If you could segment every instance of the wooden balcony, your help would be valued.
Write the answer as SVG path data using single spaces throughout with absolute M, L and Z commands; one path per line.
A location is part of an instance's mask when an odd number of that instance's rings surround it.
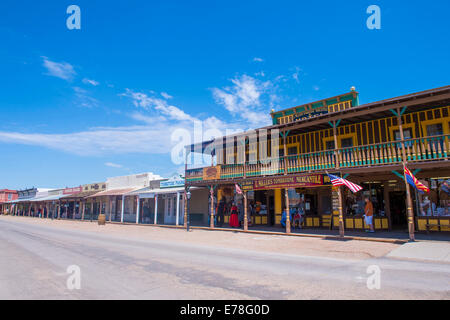
M 405 146 L 406 159 L 408 163 L 431 162 L 437 162 L 449 160 L 450 154 L 450 134 L 430 137 L 411 139 L 400 141 L 382 143 L 330 150 L 301 154 L 269 159 L 253 163 L 237 164 L 226 164 L 220 165 L 220 180 L 232 179 L 249 177 L 259 177 L 285 174 L 287 169 L 287 174 L 292 174 L 305 173 L 328 170 L 334 170 L 340 168 L 359 168 L 400 164 L 403 162 L 403 156 L 402 145 Z M 203 168 L 191 169 L 186 171 L 186 182 L 204 181 Z

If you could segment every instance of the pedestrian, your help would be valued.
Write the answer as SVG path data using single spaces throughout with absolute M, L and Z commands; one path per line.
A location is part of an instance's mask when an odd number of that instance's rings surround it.
M 244 218 L 244 208 L 243 201 L 239 201 L 238 204 L 238 212 L 239 226 L 241 227 L 243 226 Z
M 238 210 L 238 209 L 234 202 L 233 203 L 231 207 L 230 218 L 230 219 L 229 223 L 230 227 L 239 227 Z
M 221 227 L 223 226 L 224 220 L 224 216 L 226 208 L 226 204 L 224 198 L 222 198 L 219 203 L 217 211 L 217 218 L 218 226 Z
M 366 197 L 365 200 L 365 206 L 364 213 L 365 223 L 369 226 L 370 230 L 366 230 L 366 232 L 370 232 L 372 233 L 376 231 L 374 231 L 373 222 L 373 205 L 369 197 Z

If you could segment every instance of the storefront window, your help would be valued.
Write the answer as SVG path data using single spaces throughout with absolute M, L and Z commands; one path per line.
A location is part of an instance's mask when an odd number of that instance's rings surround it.
M 420 216 L 450 216 L 450 180 L 446 178 L 433 178 L 428 181 L 430 182 L 421 181 L 430 188 L 430 193 L 426 194 L 419 195 L 420 211 Z

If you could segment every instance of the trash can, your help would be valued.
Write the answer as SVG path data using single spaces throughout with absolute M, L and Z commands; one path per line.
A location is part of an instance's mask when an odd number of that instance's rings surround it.
M 98 225 L 105 225 L 106 221 L 106 217 L 105 214 L 99 214 L 98 217 Z

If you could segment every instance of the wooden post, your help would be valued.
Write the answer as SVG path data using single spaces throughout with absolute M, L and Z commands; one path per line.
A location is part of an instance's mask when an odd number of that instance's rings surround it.
M 154 222 L 155 226 L 157 224 L 158 204 L 158 196 L 156 193 L 154 200 L 155 199 L 154 218 Z
M 188 207 L 187 198 L 187 192 L 185 189 L 184 198 L 184 227 L 187 228 L 187 208 L 188 210 L 187 205 Z
M 210 228 L 214 228 L 214 189 L 213 185 L 211 185 L 210 190 L 210 200 L 211 204 L 210 213 Z
M 285 131 L 281 134 L 283 134 L 283 138 L 284 152 L 284 174 L 286 175 L 288 174 L 287 165 L 287 147 L 286 140 L 287 132 Z
M 341 238 L 345 237 L 344 222 L 343 207 L 342 194 L 342 190 L 340 185 L 338 188 L 338 197 L 339 205 L 338 209 L 339 213 L 339 233 Z M 339 156 L 338 145 L 337 132 L 337 128 L 336 121 L 334 121 L 333 124 L 333 130 L 335 149 L 336 165 L 336 169 L 340 169 Z M 333 216 L 332 214 L 332 218 L 333 220 Z M 341 175 L 342 177 L 342 172 Z
M 341 238 L 345 237 L 344 236 L 344 223 L 343 210 L 342 191 L 342 187 L 340 186 L 339 185 L 338 189 L 339 211 L 339 233 Z
M 137 201 L 136 216 L 136 224 L 139 224 L 140 207 L 140 198 L 138 194 L 137 196 Z
M 409 237 L 410 241 L 415 241 L 414 228 L 414 216 L 413 207 L 410 189 L 409 183 L 407 181 L 406 177 L 405 170 L 407 163 L 405 146 L 403 130 L 402 124 L 401 113 L 400 108 L 397 108 L 397 118 L 400 134 L 402 149 L 402 155 L 403 171 L 404 179 L 406 190 L 406 199 L 408 218 L 408 225 Z
M 178 191 L 176 194 L 177 198 L 176 203 L 177 206 L 176 211 L 176 226 L 180 225 L 179 224 L 179 218 L 180 200 L 179 202 L 180 198 L 180 194 Z
M 384 199 L 385 211 L 386 216 L 388 219 L 388 229 L 390 232 L 392 227 L 391 220 L 390 201 L 389 196 L 390 186 L 389 188 L 389 183 L 390 182 L 386 181 L 384 183 L 384 191 L 383 195 Z
M 86 200 L 84 200 L 80 203 L 82 203 L 81 220 L 84 220 L 85 214 Z
M 289 199 L 288 190 L 286 187 L 285 191 L 285 195 L 286 209 L 286 233 L 291 233 L 290 216 Z
M 244 231 L 248 231 L 248 215 L 247 198 L 247 191 L 245 191 L 243 192 L 244 196 Z
M 58 208 L 57 219 L 59 220 L 61 216 L 61 201 L 59 201 L 58 204 Z
M 121 223 L 125 222 L 124 221 L 124 217 L 125 203 L 125 195 L 122 195 L 122 199 L 121 212 Z

